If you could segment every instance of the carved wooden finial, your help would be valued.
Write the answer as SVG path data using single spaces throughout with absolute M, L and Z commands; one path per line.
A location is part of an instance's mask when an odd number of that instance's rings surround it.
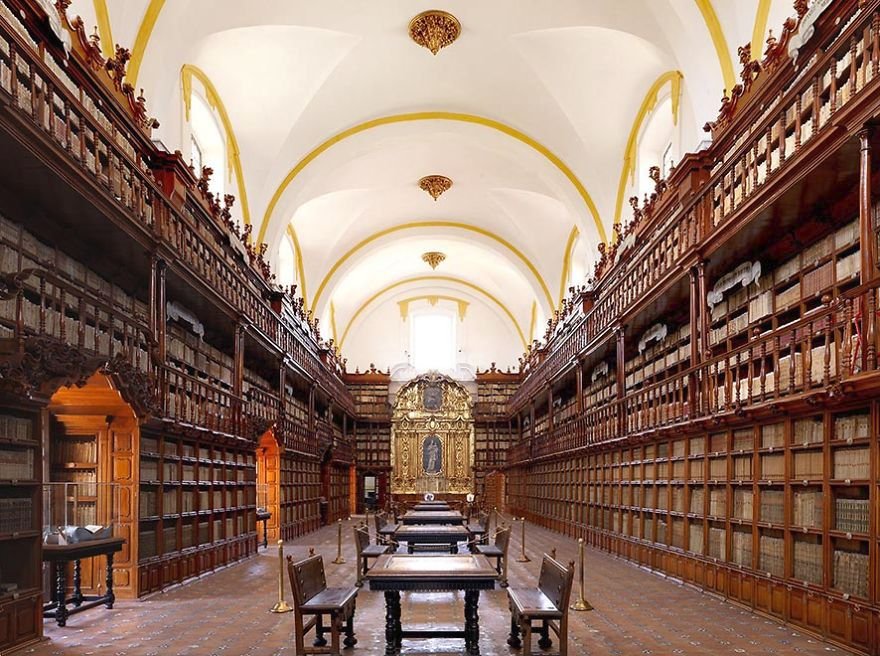
M 809 4 L 809 0 L 794 0 L 793 6 L 797 16 L 799 20 L 805 15 L 808 9 Z
M 309 557 L 311 557 L 315 555 L 315 551 L 314 547 L 309 547 Z

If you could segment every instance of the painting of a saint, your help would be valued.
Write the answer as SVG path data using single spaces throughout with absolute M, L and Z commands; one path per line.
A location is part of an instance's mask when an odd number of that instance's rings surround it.
M 440 439 L 437 435 L 431 435 L 424 439 L 422 448 L 423 454 L 423 469 L 426 474 L 440 474 L 442 467 L 442 447 Z

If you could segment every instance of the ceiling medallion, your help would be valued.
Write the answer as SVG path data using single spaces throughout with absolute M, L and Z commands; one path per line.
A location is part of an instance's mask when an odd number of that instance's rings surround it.
M 459 36 L 461 32 L 460 22 L 452 14 L 439 10 L 429 10 L 419 14 L 412 19 L 409 24 L 409 34 L 412 40 L 418 44 L 429 49 L 435 56 L 440 49 L 453 43 Z
M 446 259 L 445 253 L 434 251 L 423 253 L 422 257 L 423 261 L 431 266 L 432 270 L 436 269 L 438 265 Z
M 453 183 L 450 178 L 440 175 L 431 175 L 420 178 L 418 186 L 432 196 L 435 202 L 444 192 L 450 189 Z

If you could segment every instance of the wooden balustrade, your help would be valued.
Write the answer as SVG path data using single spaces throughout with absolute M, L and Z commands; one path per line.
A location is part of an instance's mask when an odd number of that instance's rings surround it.
M 160 396 L 163 417 L 179 425 L 202 429 L 234 436 L 241 436 L 245 434 L 242 419 L 242 399 L 220 389 L 214 385 L 167 366 L 160 366 L 159 371 Z
M 703 248 L 719 235 L 725 226 L 747 216 L 748 207 L 758 207 L 770 181 L 785 168 L 791 168 L 803 154 L 809 152 L 818 135 L 845 109 L 855 114 L 864 90 L 873 87 L 880 65 L 880 15 L 876 10 L 876 1 L 848 20 L 841 20 L 839 33 L 810 60 L 783 92 L 774 98 L 755 122 L 746 126 L 711 170 L 708 184 L 684 204 L 665 203 L 662 208 L 667 215 L 651 217 L 651 236 L 622 254 L 600 279 L 591 293 L 596 300 L 591 309 L 573 325 L 557 332 L 543 349 L 540 361 L 525 368 L 525 381 L 508 404 L 508 413 L 521 412 L 546 383 L 590 348 L 596 338 L 612 326 L 623 322 L 649 294 L 661 293 L 670 273 L 681 272 L 681 263 L 696 250 Z M 642 398 L 642 409 L 652 407 L 648 399 Z
M 658 382 L 629 390 L 622 399 L 607 401 L 588 407 L 579 415 L 537 434 L 533 441 L 525 437 L 508 450 L 508 465 L 597 444 L 606 444 L 633 435 L 685 423 L 694 419 L 742 412 L 747 408 L 776 402 L 783 398 L 810 393 L 834 394 L 837 386 L 865 372 L 877 370 L 878 281 L 852 290 L 834 303 L 828 302 L 801 319 L 767 334 L 755 335 L 742 347 L 711 358 Z M 693 395 L 689 395 L 689 384 L 698 386 Z
M 223 302 L 231 305 L 234 310 L 297 361 L 308 376 L 328 389 L 345 411 L 354 414 L 354 404 L 336 372 L 328 372 L 317 353 L 318 345 L 310 330 L 279 317 L 263 298 L 269 289 L 240 251 L 225 243 L 229 235 L 197 198 L 197 190 L 189 189 L 193 199 L 181 208 L 175 207 L 156 182 L 147 164 L 154 157 L 142 137 L 133 139 L 123 124 L 110 113 L 113 107 L 104 106 L 85 81 L 91 74 L 83 71 L 75 83 L 45 43 L 32 41 L 25 36 L 24 29 L 11 29 L 0 19 L 0 98 L 5 94 L 13 108 L 49 137 L 63 154 L 112 199 L 119 211 L 119 217 L 137 226 L 145 243 L 158 239 L 176 255 L 174 265 L 185 267 Z M 77 63 L 70 59 L 71 72 Z

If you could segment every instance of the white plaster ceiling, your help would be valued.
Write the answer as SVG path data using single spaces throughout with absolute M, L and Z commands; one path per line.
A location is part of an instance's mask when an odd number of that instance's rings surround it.
M 610 235 L 626 142 L 645 94 L 660 74 L 677 69 L 683 74 L 679 135 L 682 150 L 693 149 L 704 137 L 700 127 L 715 116 L 725 84 L 717 51 L 720 33 L 734 72 L 739 70 L 735 49 L 752 38 L 760 8 L 768 9 L 767 27 L 777 32 L 792 5 L 784 0 L 689 0 L 495 0 L 434 2 L 407 0 L 291 2 L 287 0 L 74 0 L 70 10 L 92 25 L 106 7 L 115 41 L 132 49 L 139 33 L 145 46 L 136 87 L 144 87 L 150 111 L 163 123 L 157 135 L 170 147 L 185 151 L 180 69 L 188 63 L 204 71 L 222 100 L 237 140 L 252 222 L 275 252 L 289 225 L 297 234 L 309 304 L 326 281 L 314 309 L 324 322 L 332 299 L 338 325 L 385 285 L 430 271 L 418 257 L 423 250 L 444 250 L 449 258 L 441 267 L 493 293 L 528 327 L 532 304 L 538 302 L 538 331 L 559 299 L 563 256 L 573 228 L 579 230 L 578 271 L 585 270 L 600 238 L 596 222 Z M 428 8 L 451 11 L 462 23 L 462 37 L 435 57 L 409 40 L 406 27 L 412 16 Z M 436 202 L 415 186 L 419 177 L 433 172 L 451 177 L 455 186 Z M 366 121 L 427 112 L 417 120 L 389 122 L 359 131 Z M 148 40 L 142 24 L 145 14 L 156 19 Z M 718 30 L 705 20 L 707 6 L 718 19 Z

